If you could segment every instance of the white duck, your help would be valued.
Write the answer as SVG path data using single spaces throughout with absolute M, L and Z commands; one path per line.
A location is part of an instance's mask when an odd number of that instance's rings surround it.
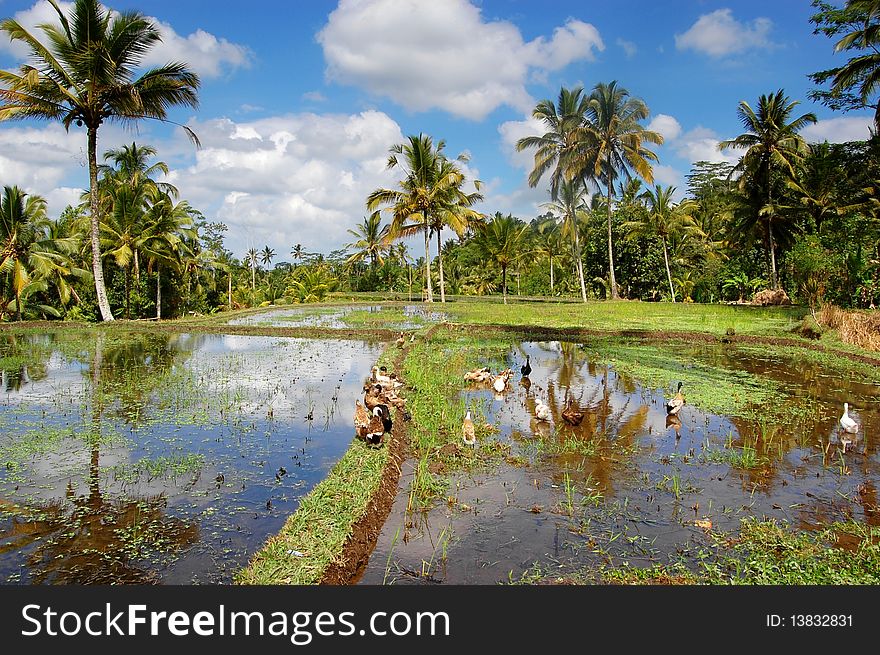
M 468 409 L 462 425 L 462 430 L 463 442 L 468 446 L 474 447 L 476 443 L 475 434 L 475 427 L 471 415 L 470 409 Z
M 549 422 L 551 419 L 551 413 L 550 409 L 541 399 L 537 399 L 535 407 L 535 414 L 536 418 L 540 421 L 545 421 Z
M 848 433 L 854 433 L 858 432 L 859 426 L 857 422 L 853 418 L 849 416 L 849 410 L 848 403 L 844 403 L 844 411 L 842 416 L 840 417 L 839 422 L 840 426 Z

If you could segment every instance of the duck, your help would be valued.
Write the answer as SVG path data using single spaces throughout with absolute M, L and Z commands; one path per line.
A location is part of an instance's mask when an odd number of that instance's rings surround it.
M 584 417 L 584 412 L 576 409 L 572 405 L 571 397 L 566 394 L 566 407 L 561 413 L 564 420 L 571 425 L 576 426 L 580 424 Z
M 549 408 L 541 399 L 537 399 L 535 407 L 535 415 L 538 420 L 548 422 L 551 420 L 551 413 Z
M 380 384 L 372 384 L 367 390 L 364 397 L 364 403 L 368 411 L 372 412 L 376 406 L 382 403 L 383 390 Z
M 854 433 L 858 432 L 859 426 L 857 422 L 849 415 L 849 408 L 848 403 L 844 402 L 844 411 L 839 420 L 840 425 L 847 433 Z
M 667 429 L 671 427 L 674 429 L 676 435 L 676 439 L 679 439 L 681 436 L 680 432 L 682 425 L 681 420 L 677 416 L 673 414 L 669 414 L 666 418 L 665 425 Z
M 366 437 L 370 422 L 370 414 L 365 407 L 361 404 L 360 400 L 356 400 L 354 423 L 357 436 L 362 439 Z
M 512 374 L 512 370 L 508 369 L 503 371 L 493 378 L 492 385 L 494 390 L 499 394 L 506 390 L 508 380 Z
M 669 400 L 667 400 L 665 405 L 667 414 L 676 415 L 685 404 L 685 398 L 681 391 L 683 384 L 680 380 L 675 396 Z
M 474 422 L 473 422 L 470 409 L 468 409 L 462 425 L 462 435 L 464 444 L 468 446 L 474 447 L 476 443 Z
M 465 382 L 472 382 L 483 383 L 488 381 L 491 377 L 490 369 L 487 367 L 474 369 L 465 373 L 464 378 Z
M 532 371 L 530 364 L 530 355 L 526 354 L 526 363 L 520 368 L 522 377 L 528 377 Z
M 373 411 L 364 438 L 367 443 L 373 445 L 380 444 L 385 431 L 384 423 L 382 419 L 382 412 L 379 405 Z
M 404 346 L 405 342 L 404 332 L 400 332 L 400 334 L 397 340 L 396 339 L 396 344 L 398 348 L 402 348 Z

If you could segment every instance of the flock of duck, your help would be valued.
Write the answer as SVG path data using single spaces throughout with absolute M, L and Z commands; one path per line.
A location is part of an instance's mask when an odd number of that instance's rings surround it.
M 364 386 L 364 402 L 356 401 L 354 423 L 357 436 L 373 446 L 381 444 L 383 437 L 392 430 L 391 407 L 403 410 L 405 420 L 409 416 L 405 409 L 406 400 L 398 395 L 398 390 L 403 387 L 403 382 L 394 373 L 388 374 L 386 367 L 374 365 L 370 377 Z M 488 366 L 465 372 L 464 382 L 490 387 L 498 394 L 502 394 L 507 390 L 514 371 L 508 368 L 493 374 Z M 683 382 L 679 382 L 676 393 L 664 402 L 667 418 L 667 427 L 674 427 L 678 439 L 681 423 L 678 414 L 687 402 L 682 391 Z M 586 414 L 572 405 L 572 400 L 567 389 L 564 409 L 560 412 L 563 420 L 570 425 L 578 426 Z M 471 411 L 468 407 L 462 425 L 462 440 L 466 446 L 476 447 L 476 433 Z M 849 404 L 844 402 L 844 412 L 837 423 L 845 435 L 857 435 L 860 425 L 849 413 Z M 548 423 L 552 421 L 552 414 L 548 405 L 540 398 L 535 399 L 535 418 L 540 422 Z M 528 353 L 525 362 L 520 368 L 522 386 L 528 390 L 532 384 L 529 376 L 532 372 Z M 845 450 L 857 441 L 856 436 L 842 436 L 838 439 Z M 395 344 L 401 348 L 406 341 L 402 331 Z M 414 341 L 414 334 L 409 340 Z

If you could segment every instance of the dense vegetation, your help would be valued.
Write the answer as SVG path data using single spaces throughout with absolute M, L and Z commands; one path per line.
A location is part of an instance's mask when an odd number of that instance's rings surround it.
M 545 134 L 520 140 L 518 148 L 535 153 L 530 185 L 549 184 L 548 202 L 539 216 L 506 216 L 481 206 L 480 181 L 467 182 L 457 162 L 443 154 L 444 143 L 425 135 L 410 136 L 404 144 L 390 144 L 389 167 L 404 174 L 397 189 L 377 189 L 365 199 L 366 217 L 352 220 L 354 241 L 331 253 L 311 253 L 301 244 L 291 244 L 289 261 L 274 262 L 278 254 L 268 246 L 237 255 L 223 246 L 227 225 L 211 220 L 182 198 L 187 192 L 160 181 L 168 169 L 152 146 L 135 143 L 101 154 L 89 151 L 90 185 L 80 205 L 50 209 L 44 199 L 4 179 L 0 225 L 0 320 L 43 318 L 88 319 L 168 317 L 261 305 L 320 301 L 333 291 L 397 291 L 428 300 L 449 295 L 509 295 L 712 302 L 749 300 L 756 290 L 782 287 L 793 300 L 815 309 L 824 304 L 865 308 L 880 305 L 880 136 L 852 143 L 806 143 L 798 132 L 815 119 L 780 89 L 730 108 L 740 118 L 745 132 L 718 147 L 742 154 L 737 165 L 696 161 L 682 190 L 654 184 L 652 167 L 658 156 L 648 147 L 663 140 L 641 124 L 650 115 L 647 105 L 614 80 L 591 89 L 561 88 L 557 101 L 541 100 L 532 113 L 545 127 Z M 102 48 L 87 52 L 85 40 L 76 30 L 44 27 L 43 42 L 10 19 L 0 25 L 5 35 L 28 45 L 45 67 L 0 73 L 0 120 L 39 118 L 87 128 L 91 148 L 104 121 L 164 120 L 168 106 L 197 104 L 198 78 L 182 63 L 148 71 L 133 81 L 130 72 L 159 37 L 155 27 L 139 13 L 113 18 L 94 0 L 77 0 L 71 12 L 83 24 L 100 25 Z M 878 0 L 849 0 L 843 9 L 814 0 L 816 33 L 836 40 L 837 49 L 854 55 L 846 64 L 809 75 L 820 86 L 811 97 L 837 110 L 876 108 L 878 61 L 874 50 L 880 17 Z M 412 254 L 401 238 L 422 235 L 425 253 Z M 83 61 L 105 54 L 98 77 Z M 134 38 L 120 40 L 123 19 Z M 62 10 L 55 6 L 62 26 L 68 26 Z

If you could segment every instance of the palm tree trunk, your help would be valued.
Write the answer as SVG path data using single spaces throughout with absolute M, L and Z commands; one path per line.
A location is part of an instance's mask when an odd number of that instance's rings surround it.
M 668 258 L 667 251 L 665 236 L 661 236 L 663 246 L 665 265 L 673 304 L 676 300 L 671 275 Z
M 252 270 L 252 291 L 256 290 L 255 289 L 255 266 L 252 262 L 251 266 Z
M 134 269 L 135 281 L 136 285 L 139 285 L 140 278 L 139 259 L 139 254 L 136 248 L 134 251 Z
M 131 268 L 127 266 L 125 273 L 125 317 L 127 320 L 130 319 L 130 288 Z
M 104 279 L 101 257 L 99 238 L 99 211 L 96 150 L 97 146 L 97 128 L 90 126 L 88 130 L 88 152 L 90 187 L 90 234 L 92 254 L 92 267 L 98 305 L 103 321 L 113 321 L 114 319 L 107 296 Z
M 770 217 L 767 222 L 769 241 L 769 247 L 771 263 L 771 287 L 775 290 L 779 288 L 778 282 L 776 262 L 775 251 L 775 243 L 772 231 L 772 217 Z
M 583 269 L 583 265 L 579 242 L 579 236 L 577 230 L 577 223 L 575 218 L 574 226 L 573 226 L 575 237 L 575 246 L 576 268 L 580 284 L 583 302 L 586 303 L 587 299 Z
M 503 302 L 506 306 L 507 302 L 507 290 L 506 277 L 507 267 L 502 265 L 502 275 L 503 297 Z
M 157 321 L 161 319 L 161 303 L 162 299 L 161 292 L 161 283 L 160 268 L 157 263 L 156 273 L 157 277 L 156 306 L 156 317 Z
M 550 276 L 551 292 L 551 296 L 554 296 L 554 274 L 553 259 L 554 258 L 550 257 Z
M 427 296 L 426 301 L 433 304 L 433 296 L 431 279 L 430 258 L 429 250 L 430 240 L 430 235 L 427 212 L 424 212 L 424 228 L 425 250 L 425 259 L 426 281 Z
M 228 276 L 228 300 L 229 310 L 232 311 L 232 274 L 230 269 Z
M 437 236 L 438 246 L 439 277 L 441 299 L 441 303 L 445 303 L 445 288 L 443 264 L 441 241 L 441 230 L 438 230 Z
M 607 198 L 608 209 L 607 210 L 607 228 L 608 244 L 609 266 L 609 281 L 611 293 L 611 299 L 619 299 L 619 297 L 615 275 L 614 266 L 612 236 L 612 196 L 613 186 L 610 175 L 607 184 L 608 193 Z

